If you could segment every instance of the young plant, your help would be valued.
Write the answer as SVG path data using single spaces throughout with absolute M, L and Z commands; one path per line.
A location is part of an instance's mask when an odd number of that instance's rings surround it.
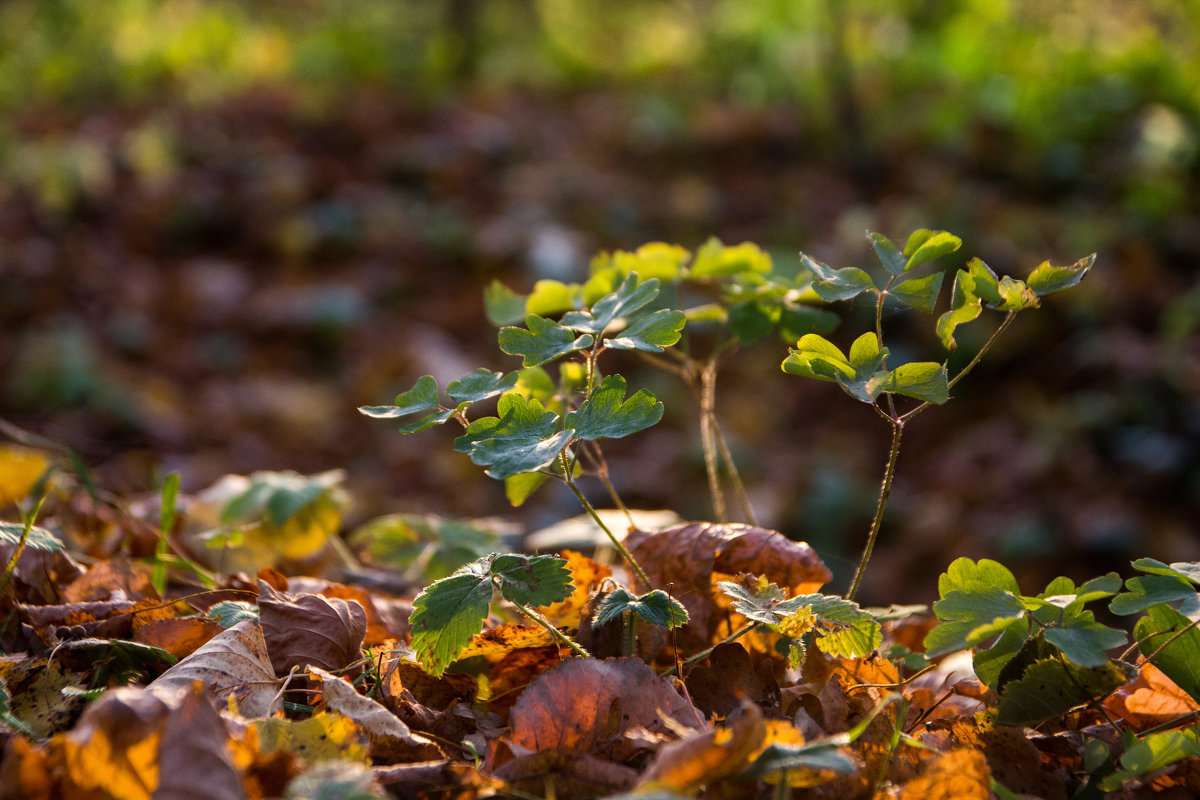
M 902 251 L 881 233 L 867 233 L 884 273 L 877 278 L 857 267 L 834 269 L 803 254 L 802 261 L 813 276 L 812 289 L 823 300 L 831 302 L 851 300 L 865 294 L 874 298 L 874 329 L 857 336 L 847 354 L 817 332 L 801 337 L 781 366 L 785 373 L 836 383 L 853 398 L 867 404 L 891 427 L 891 443 L 874 515 L 860 561 L 845 598 L 853 599 L 859 589 L 878 536 L 895 474 L 905 424 L 931 406 L 947 402 L 951 388 L 971 371 L 1021 310 L 1038 307 L 1041 297 L 1077 285 L 1095 261 L 1095 253 L 1065 268 L 1043 263 L 1024 281 L 998 276 L 981 260 L 975 257 L 956 276 L 949 309 L 937 319 L 934 330 L 947 350 L 956 347 L 955 329 L 979 317 L 984 307 L 1007 312 L 993 334 L 967 365 L 950 377 L 947 363 L 928 361 L 889 365 L 889 349 L 884 345 L 883 312 L 888 301 L 929 313 L 935 309 L 944 273 L 920 274 L 922 267 L 962 246 L 959 238 L 946 232 L 921 229 L 910 235 Z M 897 407 L 897 395 L 918 401 L 905 411 Z

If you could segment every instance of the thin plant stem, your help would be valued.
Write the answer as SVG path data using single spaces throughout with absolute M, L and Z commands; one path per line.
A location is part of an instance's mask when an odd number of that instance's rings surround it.
M 738 499 L 747 522 L 753 525 L 758 524 L 744 484 L 720 427 L 714 419 L 713 428 L 715 440 L 734 490 L 735 495 Z
M 976 366 L 985 354 L 993 345 L 999 337 L 1013 323 L 1018 311 L 1009 311 L 998 327 L 966 366 L 948 381 L 948 388 L 952 388 Z M 906 421 L 922 412 L 933 404 L 926 400 L 900 417 L 901 421 Z
M 750 631 L 759 625 L 757 622 L 751 621 L 716 644 L 684 660 L 681 665 L 686 666 L 706 658 L 718 647 L 736 640 Z M 660 674 L 660 677 L 667 677 L 677 672 L 678 667 L 672 667 L 666 671 Z
M 608 464 L 596 442 L 588 442 L 588 451 L 595 463 L 597 476 L 606 489 L 615 507 L 625 514 L 631 528 L 637 527 L 630 511 L 619 495 L 609 476 Z
M 630 568 L 648 589 L 653 588 L 649 579 L 641 566 L 629 551 L 602 520 L 594 508 L 579 489 L 571 476 L 571 471 L 564 452 L 559 454 L 562 465 L 564 481 L 574 494 L 581 505 L 606 535 Z
M 49 492 L 42 492 L 36 501 L 31 511 L 27 514 L 23 514 L 23 528 L 21 536 L 7 565 L 3 574 L 0 578 L 0 597 L 8 590 L 11 578 L 24 551 L 35 521 Z
M 714 431 L 715 405 L 715 373 L 716 363 L 715 359 L 706 361 L 699 374 L 698 394 L 700 406 L 700 422 L 703 453 L 710 494 L 712 498 L 714 518 L 717 523 L 727 522 L 727 510 L 723 491 L 720 482 L 716 437 Z
M 877 507 L 859 565 L 845 599 L 853 600 L 859 588 L 881 527 L 884 512 L 890 493 L 900 450 L 901 439 L 905 422 L 903 418 L 888 418 L 892 428 L 891 445 L 878 500 Z
M 524 604 L 513 602 L 514 606 L 523 614 L 540 626 L 547 630 L 554 638 L 581 657 L 586 658 L 591 658 L 590 654 L 581 646 L 551 623 L 548 619 Z

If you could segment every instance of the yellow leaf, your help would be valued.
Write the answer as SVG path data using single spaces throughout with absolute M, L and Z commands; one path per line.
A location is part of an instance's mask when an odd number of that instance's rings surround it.
M 39 451 L 13 445 L 1 445 L 0 450 L 0 509 L 25 499 L 38 480 L 50 465 L 49 459 Z
M 275 718 L 257 720 L 254 724 L 257 728 L 261 752 L 266 753 L 283 750 L 310 763 L 342 759 L 360 762 L 365 761 L 368 755 L 367 738 L 362 729 L 356 722 L 341 714 L 319 712 L 308 719 L 298 721 Z

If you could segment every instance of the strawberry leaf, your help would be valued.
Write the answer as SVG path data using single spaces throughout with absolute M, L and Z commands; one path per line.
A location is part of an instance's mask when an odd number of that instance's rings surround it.
M 439 677 L 458 656 L 474 636 L 482 630 L 493 594 L 492 575 L 481 571 L 482 562 L 474 562 L 453 575 L 431 584 L 413 600 L 414 611 L 410 617 L 412 645 L 422 666 L 434 677 Z

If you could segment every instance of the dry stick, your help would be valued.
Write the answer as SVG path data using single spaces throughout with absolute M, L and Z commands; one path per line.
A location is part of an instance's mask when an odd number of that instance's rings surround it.
M 579 489 L 572 478 L 570 467 L 564 451 L 559 455 L 563 473 L 564 481 L 574 494 L 581 505 L 606 535 L 630 568 L 648 589 L 653 587 L 645 572 L 635 558 L 598 515 L 595 509 Z
M 596 468 L 596 475 L 605 487 L 615 506 L 625 515 L 631 528 L 636 528 L 636 524 L 630 511 L 621 498 L 609 477 L 608 465 L 598 445 L 593 441 L 587 443 L 589 453 L 595 462 Z
M 701 414 L 707 416 L 710 426 L 710 433 L 725 466 L 726 471 L 747 522 L 753 525 L 758 525 L 743 482 L 717 419 L 715 409 L 716 372 L 717 362 L 715 357 L 706 364 L 700 375 Z
M 707 390 L 704 375 L 714 363 L 710 361 L 705 366 L 701 373 L 698 391 L 700 406 L 700 428 L 706 473 L 713 504 L 715 522 L 722 523 L 727 522 L 727 511 L 719 474 L 714 431 L 714 417 L 711 406 L 712 396 Z
M 896 468 L 904 425 L 903 418 L 895 418 L 887 417 L 892 427 L 892 437 L 890 450 L 881 487 L 876 511 L 862 555 L 860 562 L 851 585 L 844 598 L 852 601 L 860 585 L 880 530 L 884 511 L 889 497 Z

